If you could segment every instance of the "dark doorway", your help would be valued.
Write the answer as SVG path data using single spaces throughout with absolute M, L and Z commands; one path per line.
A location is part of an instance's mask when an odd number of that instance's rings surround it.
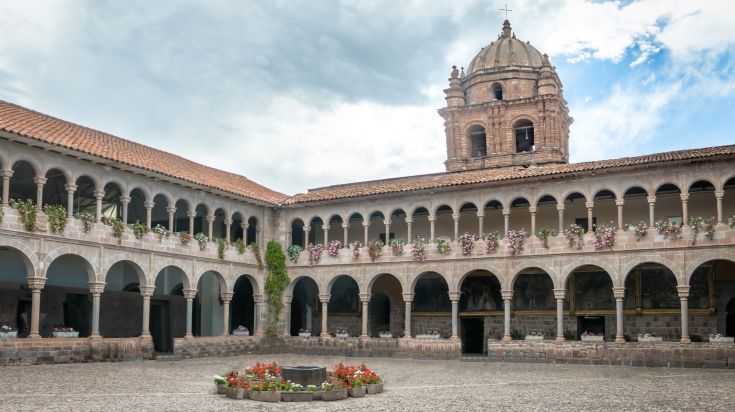
M 31 300 L 23 299 L 19 299 L 18 304 L 18 308 L 16 322 L 17 327 L 18 331 L 18 336 L 23 338 L 29 336 L 30 326 L 31 311 L 32 309 L 31 304 Z
M 463 353 L 474 354 L 482 354 L 484 351 L 484 318 L 473 317 L 471 318 L 461 318 L 461 336 L 463 349 Z
M 63 306 L 63 313 L 64 325 L 57 325 L 60 326 L 70 327 L 79 332 L 79 337 L 85 337 L 89 336 L 91 329 L 91 304 L 87 294 L 77 294 L 67 293 Z
M 380 331 L 390 331 L 390 299 L 386 294 L 378 292 L 372 295 L 369 305 L 370 316 L 369 314 L 370 322 L 370 329 L 372 337 L 378 337 Z
M 581 336 L 585 331 L 589 333 L 593 333 L 597 335 L 605 335 L 605 320 L 604 316 L 577 316 L 577 337 Z
M 735 336 L 735 298 L 731 299 L 726 308 L 726 330 L 725 336 Z
M 155 352 L 173 352 L 173 342 L 171 330 L 170 315 L 169 302 L 164 300 L 152 300 L 150 310 L 150 332 L 152 336 Z

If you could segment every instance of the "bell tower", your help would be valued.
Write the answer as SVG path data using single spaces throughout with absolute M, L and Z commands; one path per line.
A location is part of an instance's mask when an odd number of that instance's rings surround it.
M 568 163 L 568 149 L 569 127 L 573 120 L 569 115 L 567 104 L 563 97 L 561 82 L 547 55 L 542 54 L 529 43 L 517 39 L 511 28 L 509 21 L 505 19 L 501 32 L 496 40 L 480 50 L 470 63 L 466 72 L 453 65 L 449 80 L 449 86 L 445 91 L 447 106 L 438 111 L 445 121 L 447 151 L 446 170 L 451 171 L 468 170 L 514 166 L 532 166 L 550 163 Z

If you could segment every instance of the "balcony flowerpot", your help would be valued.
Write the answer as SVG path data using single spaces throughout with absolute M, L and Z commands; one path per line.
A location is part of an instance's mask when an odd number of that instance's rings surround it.
M 338 389 L 330 391 L 323 391 L 321 396 L 322 400 L 327 401 L 334 401 L 339 400 L 346 399 L 348 395 L 347 389 Z
M 336 338 L 344 339 L 349 338 L 349 334 L 335 334 Z
M 640 335 L 639 335 L 638 336 L 637 338 L 638 342 L 662 342 L 662 337 Z
M 298 392 L 282 391 L 281 394 L 281 401 L 286 402 L 309 402 L 313 400 L 314 396 L 312 392 L 302 391 Z
M 0 332 L 0 339 L 8 339 L 17 338 L 17 331 L 12 331 L 14 332 Z
M 232 334 L 232 336 L 250 336 L 250 334 L 249 332 L 233 331 Z
M 250 399 L 255 401 L 266 402 L 279 402 L 281 399 L 281 391 L 251 391 L 250 395 Z
M 226 384 L 218 384 L 220 385 L 216 385 L 216 393 L 219 394 L 226 394 L 227 392 L 227 388 L 228 388 Z
M 393 335 L 390 333 L 379 333 L 379 338 L 384 339 L 389 339 L 393 338 Z
M 416 339 L 439 340 L 441 336 L 438 334 L 417 334 L 416 337 Z
M 311 337 L 311 333 L 299 333 L 298 335 L 299 337 L 303 337 L 306 338 Z
M 544 336 L 542 335 L 525 335 L 525 336 L 524 340 L 529 341 L 542 341 L 544 340 Z
M 710 336 L 709 338 L 709 342 L 718 343 L 731 343 L 735 342 L 735 338 L 734 337 L 720 336 L 719 337 L 715 336 Z
M 595 335 L 597 336 L 580 336 L 581 340 L 581 341 L 594 342 L 603 342 L 604 340 L 604 336 L 600 335 Z
M 348 389 L 348 393 L 350 397 L 358 398 L 360 397 L 364 397 L 366 393 L 366 387 L 364 385 L 357 387 Z
M 379 382 L 381 383 L 368 384 L 366 385 L 366 389 L 368 394 L 375 394 L 382 393 L 383 391 L 383 382 Z
M 52 332 L 52 336 L 55 338 L 78 338 L 79 333 L 80 332 L 77 331 L 73 332 Z

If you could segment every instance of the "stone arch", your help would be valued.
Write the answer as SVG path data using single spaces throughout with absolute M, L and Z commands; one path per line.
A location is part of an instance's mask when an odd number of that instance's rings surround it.
M 462 267 L 459 273 L 463 273 L 460 277 L 456 278 L 455 281 L 450 284 L 450 292 L 458 292 L 461 290 L 461 286 L 464 280 L 473 273 L 481 271 L 485 271 L 489 272 L 497 278 L 501 285 L 501 286 L 505 286 L 503 273 L 498 267 L 490 263 L 483 263 L 482 265 L 478 265 L 466 266 Z
M 599 193 L 607 192 L 611 193 L 614 197 L 615 200 L 620 199 L 620 196 L 617 190 L 613 189 L 609 186 L 605 185 L 606 186 L 601 186 L 591 190 L 590 193 L 594 193 L 593 197 L 592 195 L 592 199 L 598 198 L 597 197 L 601 194 Z
M 164 271 L 164 270 L 169 268 L 173 269 L 181 274 L 182 284 L 182 289 L 191 289 L 192 282 L 189 275 L 183 268 L 176 264 L 164 264 L 159 267 L 155 267 L 152 273 L 155 273 L 155 275 L 152 280 L 153 280 L 153 284 L 156 288 L 155 293 L 163 294 L 163 291 L 158 290 L 157 282 L 159 277 Z M 168 290 L 166 294 L 171 293 Z
M 352 275 L 346 273 L 342 273 L 338 275 L 331 278 L 326 286 L 325 291 L 326 289 L 326 293 L 331 295 L 333 285 L 338 279 L 344 277 L 348 277 L 350 278 L 357 284 L 358 288 L 358 293 L 364 293 L 362 286 L 359 281 L 358 278 Z
M 150 283 L 143 268 L 139 265 L 126 253 L 119 253 L 110 258 L 105 259 L 104 265 L 100 271 L 100 275 L 104 277 L 103 282 L 107 282 L 110 270 L 116 265 L 120 263 L 125 263 L 130 265 L 134 270 L 138 277 L 140 286 L 155 286 Z
M 687 264 L 684 274 L 687 278 L 682 280 L 688 285 L 695 270 L 700 266 L 711 261 L 720 260 L 735 263 L 735 253 L 730 252 L 729 256 L 723 256 L 716 251 L 708 251 L 704 253 L 697 253 L 696 257 Z M 683 284 L 680 281 L 679 285 Z
M 724 190 L 724 188 L 728 181 L 735 179 L 735 173 L 731 173 L 733 174 L 728 174 L 719 180 L 719 185 L 715 186 L 717 190 Z
M 656 183 L 656 187 L 655 192 L 657 192 L 663 187 L 669 185 L 676 187 L 676 190 L 677 188 L 681 194 L 682 192 L 681 187 L 682 187 L 681 183 L 676 181 L 676 180 L 671 179 L 673 180 L 665 180 L 657 184 Z
M 686 285 L 683 272 L 678 264 L 671 260 L 661 255 L 646 255 L 644 256 L 638 256 L 633 259 L 621 267 L 620 273 L 621 281 L 625 282 L 631 271 L 636 267 L 642 264 L 651 263 L 659 264 L 663 266 L 674 274 L 677 280 L 678 285 Z
M 453 214 L 456 207 L 452 206 L 449 202 L 440 202 L 436 207 L 435 206 L 431 212 L 433 216 L 436 216 L 440 209 L 444 208 L 448 208 Z
M 94 282 L 98 281 L 98 276 L 94 268 L 98 266 L 98 260 L 96 256 L 96 253 L 92 252 L 91 255 L 86 255 L 79 247 L 71 246 L 62 246 L 47 253 L 42 262 L 41 266 L 43 273 L 43 277 L 47 278 L 48 269 L 55 260 L 65 255 L 72 255 L 81 258 L 85 266 L 89 280 L 89 282 Z
M 547 265 L 540 262 L 527 262 L 529 263 L 524 263 L 518 266 L 520 268 L 511 270 L 513 274 L 508 283 L 510 289 L 512 290 L 519 275 L 523 272 L 530 269 L 540 269 L 547 273 L 553 282 L 556 288 L 558 284 L 558 276 L 557 272 Z
M 577 194 L 581 195 L 581 196 L 585 201 L 586 203 L 590 197 L 589 193 L 582 190 L 574 189 L 568 189 L 558 198 L 565 202 L 566 202 L 568 198 L 572 195 Z
M 14 169 L 17 164 L 22 162 L 26 163 L 30 166 L 33 171 L 35 176 L 42 176 L 43 174 L 42 170 L 39 164 L 31 158 L 29 157 L 21 156 L 13 159 L 8 163 L 11 165 L 11 169 Z
M 44 205 L 60 205 L 66 208 L 68 203 L 68 196 L 66 187 L 74 182 L 66 169 L 58 167 L 53 167 L 46 170 L 44 176 L 46 180 L 43 187 L 43 193 L 42 197 Z
M 376 280 L 382 276 L 387 275 L 391 276 L 397 279 L 401 287 L 402 292 L 407 290 L 406 284 L 403 278 L 392 273 L 388 272 L 381 272 L 373 275 L 369 278 L 365 286 L 360 288 L 361 290 L 365 290 L 365 293 L 371 293 L 374 284 Z
M 29 278 L 40 276 L 39 269 L 41 268 L 41 264 L 38 259 L 37 254 L 23 242 L 15 239 L 6 239 L 0 238 L 0 249 L 8 249 L 18 254 L 26 269 L 26 277 Z M 47 265 L 42 267 L 48 267 Z
M 446 276 L 441 273 L 437 271 L 431 270 L 427 270 L 422 272 L 418 275 L 414 277 L 411 283 L 409 291 L 411 293 L 415 293 L 415 289 L 416 285 L 421 278 L 428 274 L 435 273 L 439 275 L 444 281 L 447 285 L 448 287 L 451 283 L 450 280 Z
M 636 188 L 641 190 L 646 193 L 646 197 L 647 195 L 648 197 L 651 192 L 651 188 L 647 185 L 638 183 L 633 182 L 635 183 L 630 183 L 622 187 L 624 188 L 620 191 L 622 192 L 624 198 L 628 193 L 629 191 Z
M 717 190 L 717 180 L 713 178 L 710 176 L 706 177 L 696 177 L 688 180 L 686 184 L 687 189 L 687 193 L 691 191 L 693 185 L 699 182 L 707 182 Z
M 536 207 L 538 207 L 541 200 L 548 197 L 549 198 L 554 199 L 554 201 L 558 204 L 560 203 L 559 202 L 555 195 L 551 194 L 551 192 L 545 191 L 546 192 L 542 192 L 534 197 L 533 196 L 532 202 L 531 204 Z
M 565 288 L 568 280 L 571 274 L 580 268 L 586 266 L 593 266 L 599 268 L 607 273 L 615 287 L 622 287 L 624 282 L 620 280 L 619 274 L 613 267 L 601 260 L 590 257 L 584 257 L 567 264 L 561 271 L 561 278 L 558 283 L 555 280 L 555 288 Z
M 288 287 L 284 291 L 284 296 L 293 297 L 293 290 L 295 286 L 300 280 L 305 278 L 309 279 L 315 283 L 317 288 L 318 295 L 323 294 L 322 289 L 318 280 L 312 276 L 307 274 L 303 274 L 305 275 L 300 275 L 292 279 Z
M 44 175 L 39 174 L 39 167 L 32 161 L 23 159 L 14 160 L 11 168 L 13 172 L 8 184 L 9 184 L 8 199 L 27 200 L 29 199 L 35 203 L 37 197 L 36 184 L 35 179 Z

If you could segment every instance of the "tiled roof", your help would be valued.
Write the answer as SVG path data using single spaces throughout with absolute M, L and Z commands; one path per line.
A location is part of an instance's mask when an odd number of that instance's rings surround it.
M 735 144 L 697 149 L 676 151 L 607 160 L 568 164 L 548 164 L 530 168 L 520 167 L 512 167 L 431 174 L 346 184 L 313 189 L 304 194 L 298 194 L 285 201 L 286 204 L 293 204 L 404 192 L 492 182 L 515 181 L 531 178 L 547 176 L 562 176 L 577 173 L 605 169 L 632 168 L 637 166 L 689 160 L 704 159 L 717 156 L 735 156 Z
M 0 100 L 0 130 L 87 154 L 158 173 L 195 184 L 217 189 L 236 195 L 272 204 L 279 204 L 289 197 L 267 188 L 239 175 L 208 167 L 169 153 L 53 117 L 4 101 Z

